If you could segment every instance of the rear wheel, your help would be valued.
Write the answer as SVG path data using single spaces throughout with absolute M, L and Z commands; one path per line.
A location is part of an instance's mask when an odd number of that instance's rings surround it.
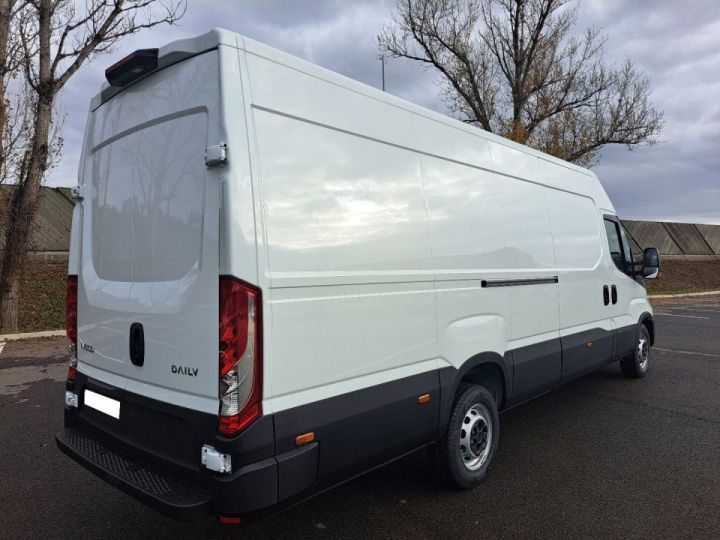
M 472 488 L 484 479 L 490 467 L 498 445 L 499 437 L 499 420 L 497 406 L 492 395 L 486 388 L 474 384 L 462 383 L 457 393 L 446 434 L 434 447 L 434 455 L 437 472 L 443 480 L 456 487 L 463 489 Z
M 640 378 L 645 376 L 649 368 L 650 356 L 650 337 L 649 332 L 646 326 L 641 324 L 638 329 L 636 342 L 633 354 L 620 361 L 620 366 L 623 373 L 627 378 Z

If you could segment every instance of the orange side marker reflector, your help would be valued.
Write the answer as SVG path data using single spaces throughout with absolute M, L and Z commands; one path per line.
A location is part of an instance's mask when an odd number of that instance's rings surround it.
M 242 520 L 242 518 L 238 516 L 221 516 L 223 515 L 219 516 L 219 521 L 221 524 L 228 525 L 237 525 L 241 524 Z
M 418 397 L 418 404 L 423 404 L 428 403 L 431 399 L 431 398 L 430 394 L 425 394 Z
M 315 436 L 314 432 L 310 432 L 296 436 L 295 442 L 296 446 L 301 446 L 309 443 L 315 440 Z

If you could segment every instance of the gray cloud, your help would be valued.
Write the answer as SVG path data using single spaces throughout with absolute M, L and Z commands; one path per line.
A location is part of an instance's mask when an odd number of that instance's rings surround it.
M 608 62 L 622 62 L 627 55 L 651 77 L 654 103 L 665 111 L 666 129 L 659 144 L 629 152 L 623 147 L 608 147 L 603 151 L 600 164 L 595 169 L 622 217 L 720 223 L 720 47 L 720 4 L 715 0 L 640 2 L 629 0 L 585 0 L 580 4 L 578 33 L 588 26 L 601 27 L 609 36 L 605 54 Z M 48 185 L 75 185 L 87 106 L 103 79 L 105 67 L 135 49 L 160 45 L 174 39 L 200 34 L 213 27 L 228 28 L 371 85 L 380 87 L 380 65 L 377 59 L 376 35 L 392 12 L 393 0 L 344 1 L 340 0 L 316 0 L 300 2 L 285 0 L 248 0 L 240 3 L 217 0 L 189 0 L 189 10 L 179 26 L 151 29 L 128 39 L 111 55 L 99 57 L 79 71 L 61 95 L 60 105 L 66 114 L 63 162 L 49 174 Z M 409 61 L 393 60 L 387 65 L 386 90 L 410 101 L 441 112 L 446 112 L 439 98 L 434 74 Z

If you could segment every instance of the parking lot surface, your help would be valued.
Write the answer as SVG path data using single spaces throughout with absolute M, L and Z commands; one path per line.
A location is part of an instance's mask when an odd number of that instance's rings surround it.
M 211 520 L 191 525 L 166 519 L 100 480 L 55 449 L 54 434 L 61 428 L 65 370 L 64 339 L 8 343 L 0 354 L 0 538 L 299 538 L 342 538 L 609 537 L 703 537 L 720 537 L 720 296 L 654 301 L 657 337 L 648 376 L 639 380 L 625 380 L 615 364 L 501 415 L 501 439 L 495 465 L 485 484 L 466 493 L 441 486 L 430 474 L 422 451 L 350 482 L 291 509 L 244 528 L 226 528 Z

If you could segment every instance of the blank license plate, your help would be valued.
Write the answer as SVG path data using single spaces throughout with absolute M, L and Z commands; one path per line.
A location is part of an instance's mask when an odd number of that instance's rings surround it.
M 120 413 L 120 402 L 102 395 L 86 389 L 84 395 L 84 404 L 92 408 L 110 416 L 116 419 L 119 419 Z

